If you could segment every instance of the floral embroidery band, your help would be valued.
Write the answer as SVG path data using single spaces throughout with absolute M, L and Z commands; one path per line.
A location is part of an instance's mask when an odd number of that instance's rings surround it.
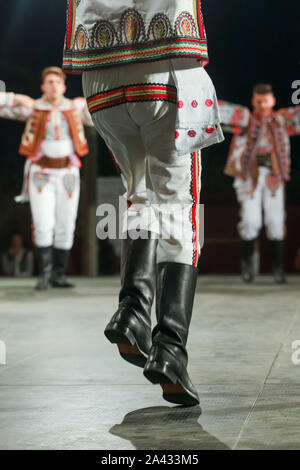
M 165 13 L 157 13 L 147 26 L 141 14 L 133 9 L 126 10 L 122 16 L 118 28 L 108 21 L 102 20 L 97 23 L 88 31 L 82 23 L 75 28 L 76 12 L 76 3 L 70 0 L 68 8 L 68 25 L 66 37 L 63 66 L 65 72 L 79 73 L 88 70 L 131 62 L 150 61 L 178 57 L 187 57 L 199 59 L 205 66 L 208 62 L 207 41 L 201 13 L 199 5 L 195 10 L 197 19 L 190 13 L 182 11 L 173 24 Z M 201 5 L 199 0 L 194 3 Z

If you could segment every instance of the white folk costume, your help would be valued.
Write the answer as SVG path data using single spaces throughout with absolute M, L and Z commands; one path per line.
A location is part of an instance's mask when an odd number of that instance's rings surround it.
M 149 359 L 144 372 L 148 379 L 153 381 L 155 373 L 151 368 L 154 362 L 151 346 L 150 312 L 154 294 L 155 274 L 155 261 L 157 264 L 157 296 L 165 289 L 158 310 L 164 307 L 164 315 L 157 313 L 160 321 L 153 332 L 153 343 L 157 344 L 157 363 L 163 363 L 169 354 L 175 354 L 178 359 L 174 374 L 183 381 L 182 389 L 175 399 L 170 392 L 164 396 L 171 401 L 197 404 L 198 396 L 185 371 L 187 356 L 185 347 L 192 308 L 200 249 L 200 225 L 199 216 L 201 161 L 201 149 L 223 140 L 215 88 L 203 67 L 208 63 L 207 44 L 200 0 L 166 0 L 162 1 L 132 0 L 90 0 L 70 1 L 68 5 L 64 60 L 64 71 L 71 73 L 83 73 L 83 88 L 95 126 L 110 148 L 125 184 L 128 203 L 126 231 L 138 227 L 144 232 L 148 232 L 148 239 L 133 240 L 129 238 L 123 242 L 122 269 L 122 285 L 119 308 L 104 333 L 112 342 L 137 345 L 137 350 L 124 352 L 122 345 L 120 351 L 125 360 L 144 367 L 149 352 Z M 162 344 L 175 348 L 167 353 L 161 349 Z M 173 315 L 174 323 L 170 324 L 170 315 Z M 173 335 L 173 347 L 169 342 Z M 177 230 L 181 224 L 183 231 Z
M 19 150 L 20 154 L 28 157 L 25 165 L 23 189 L 20 197 L 15 199 L 20 202 L 29 200 L 33 219 L 35 244 L 40 249 L 48 250 L 53 245 L 55 254 L 68 253 L 73 244 L 74 233 L 78 207 L 80 188 L 80 178 L 79 169 L 81 165 L 80 158 L 88 153 L 88 146 L 84 134 L 83 124 L 93 125 L 84 97 L 71 100 L 64 98 L 59 106 L 55 109 L 43 97 L 37 101 L 32 100 L 32 105 L 24 106 L 13 106 L 14 93 L 2 93 L 0 97 L 0 117 L 22 121 L 27 121 Z
M 260 119 L 247 108 L 219 100 L 222 123 L 225 131 L 232 132 L 234 136 L 225 170 L 226 174 L 234 177 L 234 187 L 242 209 L 241 213 L 240 234 L 242 240 L 252 242 L 258 236 L 263 224 L 263 211 L 267 237 L 272 241 L 274 246 L 285 238 L 285 182 L 289 181 L 290 161 L 290 136 L 300 134 L 300 107 L 293 107 L 274 112 L 271 116 Z

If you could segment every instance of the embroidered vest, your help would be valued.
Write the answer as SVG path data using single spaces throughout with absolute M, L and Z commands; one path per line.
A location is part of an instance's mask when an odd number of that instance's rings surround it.
M 280 116 L 274 113 L 273 118 L 268 124 L 269 134 L 275 149 L 275 151 L 272 155 L 272 172 L 273 176 L 281 177 L 285 181 L 289 179 L 290 158 L 289 155 L 289 141 L 284 124 Z M 248 131 L 248 138 L 247 147 L 242 157 L 242 165 L 245 171 L 257 173 L 257 161 L 258 145 L 260 140 L 261 124 L 253 117 L 252 117 Z
M 208 61 L 207 43 L 201 8 L 201 0 L 77 0 L 68 0 L 67 13 L 67 27 L 65 40 L 63 69 L 69 73 L 80 73 L 84 71 L 121 64 L 159 60 L 177 57 L 194 58 L 206 65 Z
M 44 139 L 46 126 L 48 117 L 51 111 L 49 110 L 43 110 L 35 109 L 28 121 L 22 137 L 19 153 L 30 158 L 37 156 L 39 152 L 42 142 Z M 83 125 L 77 111 L 74 109 L 60 111 L 65 115 L 69 125 L 73 141 L 76 154 L 80 157 L 85 156 L 89 151 L 88 145 L 85 137 Z
M 232 142 L 225 170 L 225 174 L 235 177 L 240 177 L 244 178 L 250 174 L 255 180 L 258 174 L 257 161 L 258 145 L 260 141 L 260 135 L 261 125 L 252 114 L 248 126 L 235 135 Z M 289 181 L 290 159 L 290 148 L 289 137 L 282 118 L 278 113 L 274 113 L 273 119 L 269 122 L 268 126 L 272 141 L 274 145 L 275 151 L 272 155 L 272 176 L 277 176 L 280 180 Z

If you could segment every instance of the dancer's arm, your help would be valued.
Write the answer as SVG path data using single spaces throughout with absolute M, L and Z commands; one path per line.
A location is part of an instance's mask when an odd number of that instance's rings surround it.
M 296 135 L 300 135 L 300 106 L 293 106 L 295 107 L 285 108 L 278 111 L 278 114 L 284 117 L 287 131 L 290 136 Z
M 91 115 L 89 111 L 86 99 L 82 97 L 81 97 L 74 99 L 74 104 L 79 114 L 83 124 L 87 126 L 92 127 L 94 126 Z
M 249 109 L 241 105 L 235 104 L 221 100 L 218 100 L 219 105 L 222 127 L 225 132 L 229 132 L 235 134 L 239 134 L 248 127 L 251 115 L 251 113 Z
M 29 118 L 33 111 L 34 105 L 34 100 L 26 95 L 22 95 L 13 93 L 0 92 L 0 117 L 13 120 L 25 121 Z

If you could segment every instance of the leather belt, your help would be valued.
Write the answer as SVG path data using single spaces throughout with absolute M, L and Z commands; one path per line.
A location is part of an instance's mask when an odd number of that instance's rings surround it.
M 270 154 L 259 154 L 261 155 L 257 155 L 257 164 L 259 167 L 263 167 L 272 168 L 272 155 Z
M 69 157 L 52 158 L 45 156 L 43 156 L 35 163 L 43 168 L 45 168 L 62 169 L 67 167 L 71 164 L 70 163 Z

